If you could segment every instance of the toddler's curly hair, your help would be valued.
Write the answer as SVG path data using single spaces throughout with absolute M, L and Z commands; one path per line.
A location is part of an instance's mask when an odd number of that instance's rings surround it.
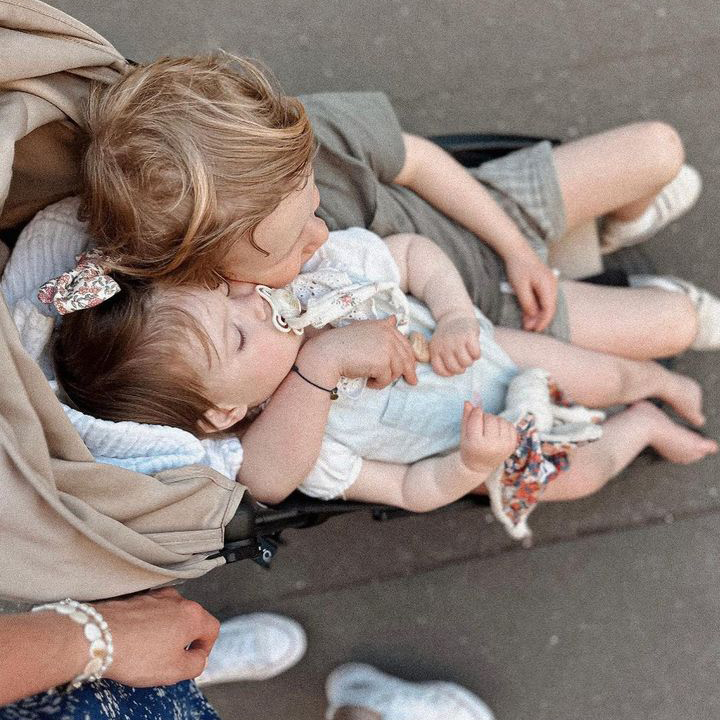
M 83 212 L 99 248 L 113 259 L 113 269 L 132 276 L 216 286 L 224 258 L 235 242 L 249 242 L 257 248 L 251 234 L 260 221 L 269 215 L 287 194 L 301 186 L 307 176 L 315 145 L 310 123 L 301 101 L 280 94 L 267 74 L 252 61 L 227 55 L 167 58 L 131 69 L 117 84 L 93 87 L 86 111 L 87 137 L 83 160 L 84 193 Z

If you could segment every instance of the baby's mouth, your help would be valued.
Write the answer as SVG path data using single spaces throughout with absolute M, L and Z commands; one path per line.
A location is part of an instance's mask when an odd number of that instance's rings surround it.
M 272 317 L 272 321 L 275 328 L 285 333 L 292 331 L 297 335 L 303 335 L 303 328 L 291 328 L 288 324 L 287 320 L 299 317 L 302 312 L 302 308 L 299 299 L 287 288 L 282 288 L 276 289 L 263 285 L 257 285 L 255 289 L 258 293 L 270 306 Z

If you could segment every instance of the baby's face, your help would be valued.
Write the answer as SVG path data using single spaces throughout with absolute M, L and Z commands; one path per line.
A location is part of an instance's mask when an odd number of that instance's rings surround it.
M 244 283 L 234 283 L 229 286 L 223 285 L 214 290 L 191 288 L 172 290 L 175 303 L 191 314 L 206 333 L 211 344 L 209 361 L 200 341 L 194 338 L 187 344 L 182 346 L 189 362 L 203 365 L 199 369 L 199 376 L 204 379 L 208 398 L 219 407 L 226 409 L 254 407 L 269 398 L 289 372 L 296 358 L 303 337 L 291 333 L 284 333 L 273 327 L 271 306 L 255 291 L 255 285 Z
M 314 175 L 311 171 L 304 185 L 286 196 L 269 216 L 263 219 L 253 233 L 253 242 L 269 254 L 265 255 L 245 239 L 235 243 L 224 263 L 223 272 L 228 279 L 267 285 L 276 288 L 289 284 L 298 274 L 302 266 L 328 238 L 328 230 L 324 221 L 315 215 L 319 205 L 319 195 L 314 179 Z

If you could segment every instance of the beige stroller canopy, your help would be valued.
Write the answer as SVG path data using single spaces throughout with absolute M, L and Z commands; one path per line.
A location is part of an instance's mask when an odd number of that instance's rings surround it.
M 114 596 L 204 574 L 225 560 L 205 558 L 223 546 L 223 526 L 231 519 L 242 496 L 242 487 L 207 467 L 193 466 L 151 477 L 95 462 L 61 407 L 39 367 L 25 354 L 6 302 L 0 297 L 0 597 L 34 601 L 70 596 L 91 599 Z M 50 203 L 77 192 L 77 130 L 81 120 L 81 106 L 92 80 L 109 83 L 121 76 L 127 62 L 104 38 L 69 16 L 37 0 L 0 1 L 0 234 L 27 221 L 35 212 Z

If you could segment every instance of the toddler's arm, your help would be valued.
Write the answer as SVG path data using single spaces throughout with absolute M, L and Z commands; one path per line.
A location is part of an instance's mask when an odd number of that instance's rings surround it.
M 314 386 L 294 372 L 290 372 L 275 392 L 266 407 L 242 437 L 244 458 L 237 480 L 246 486 L 257 499 L 271 504 L 279 502 L 300 485 L 317 461 L 331 403 L 330 393 Z M 357 322 L 342 328 L 329 329 L 308 340 L 300 349 L 296 364 L 304 376 L 323 388 L 335 388 L 341 376 L 372 378 L 375 386 L 383 387 L 402 375 L 411 384 L 416 384 L 415 361 L 409 342 L 395 327 L 395 316 L 382 320 Z
M 459 273 L 447 255 L 432 240 L 420 235 L 405 233 L 390 236 L 384 239 L 400 271 L 400 284 L 401 288 L 426 304 L 438 324 L 430 342 L 430 360 L 435 372 L 443 376 L 461 373 L 481 356 L 478 338 L 478 325 L 473 304 Z
M 405 163 L 396 179 L 396 183 L 410 188 L 436 208 L 474 233 L 496 251 L 504 260 L 508 277 L 523 311 L 523 325 L 525 330 L 542 331 L 548 326 L 555 312 L 557 288 L 557 278 L 530 246 L 514 222 L 479 182 L 445 151 L 427 139 L 403 133 L 406 154 Z
M 358 478 L 345 494 L 348 499 L 388 504 L 416 512 L 429 511 L 450 503 L 474 490 L 484 482 L 514 450 L 517 444 L 517 435 L 513 425 L 500 417 L 486 413 L 465 402 L 460 442 L 460 449 L 445 456 L 432 457 L 409 465 L 403 465 L 365 460 Z

